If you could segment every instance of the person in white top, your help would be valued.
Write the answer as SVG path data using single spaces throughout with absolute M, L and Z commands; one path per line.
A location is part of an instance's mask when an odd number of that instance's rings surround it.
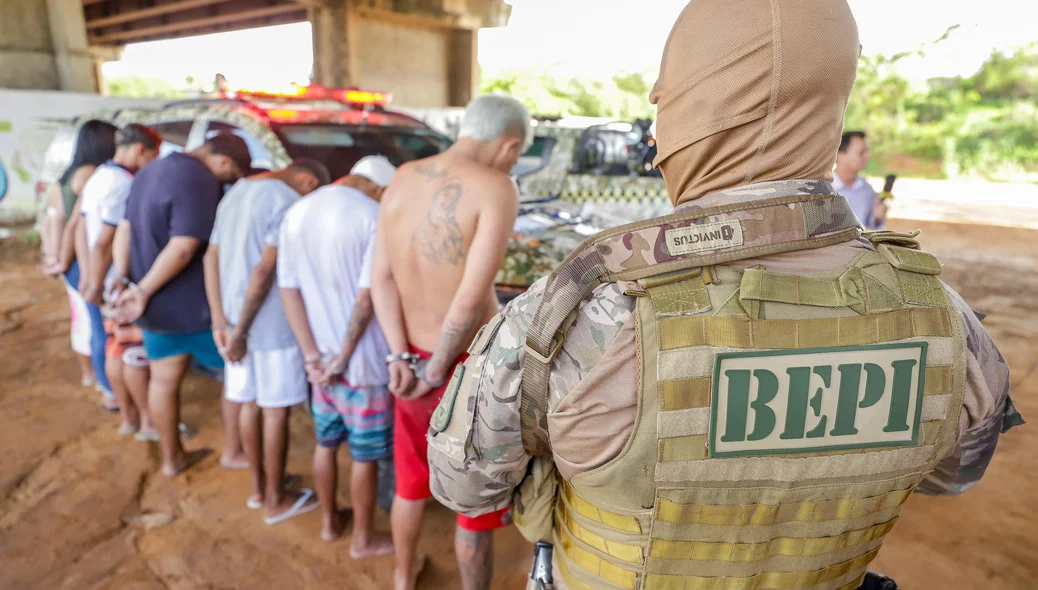
M 125 216 L 126 205 L 135 173 L 156 158 L 162 141 L 161 136 L 153 130 L 140 124 L 129 124 L 115 134 L 116 150 L 113 159 L 98 167 L 85 184 L 81 192 L 80 207 L 83 221 L 76 230 L 84 232 L 88 251 L 86 267 L 82 269 L 86 285 L 83 294 L 88 303 L 102 307 L 105 291 L 111 292 L 113 284 L 121 279 L 129 269 L 122 269 L 121 274 L 113 265 L 113 245 L 117 227 Z M 132 325 L 120 326 L 110 320 L 104 321 L 107 338 L 105 353 L 105 372 L 118 401 L 122 422 L 118 431 L 124 435 L 137 434 L 139 440 L 153 440 L 157 433 L 149 415 L 147 405 L 148 363 L 144 353 L 140 329 Z
M 359 161 L 349 174 L 291 207 L 282 221 L 278 252 L 278 281 L 285 312 L 305 359 L 308 378 L 313 385 L 312 409 L 318 445 L 314 458 L 315 483 L 323 512 L 321 537 L 329 542 L 341 536 L 344 524 L 336 507 L 337 447 L 345 441 L 352 456 L 351 493 L 354 521 L 351 557 L 359 559 L 391 554 L 394 548 L 388 534 L 374 532 L 373 519 L 378 479 L 377 462 L 393 456 L 393 400 L 388 388 L 389 374 L 384 360 L 390 351 L 373 312 L 370 287 L 379 199 L 396 170 L 383 156 L 370 156 Z
M 270 526 L 317 508 L 312 489 L 287 490 L 285 470 L 290 428 L 291 408 L 307 400 L 307 383 L 302 355 L 298 348 L 274 286 L 280 225 L 286 212 L 304 196 L 329 182 L 331 176 L 324 165 L 314 160 L 297 159 L 284 169 L 243 178 L 228 191 L 219 204 L 204 260 L 205 284 L 216 347 L 225 361 L 223 412 L 226 444 L 221 462 L 226 469 L 239 440 L 243 444 L 255 490 L 245 503 L 252 510 L 264 509 L 264 521 Z

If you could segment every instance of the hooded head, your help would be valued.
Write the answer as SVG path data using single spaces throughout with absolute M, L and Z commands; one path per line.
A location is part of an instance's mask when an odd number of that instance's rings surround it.
M 658 153 L 655 164 L 662 170 L 672 202 L 677 205 L 714 191 L 752 183 L 793 179 L 832 180 L 832 171 L 843 128 L 844 112 L 853 86 L 860 49 L 856 24 L 846 0 L 692 0 L 678 18 L 664 50 L 660 74 L 650 98 L 658 107 L 657 131 Z

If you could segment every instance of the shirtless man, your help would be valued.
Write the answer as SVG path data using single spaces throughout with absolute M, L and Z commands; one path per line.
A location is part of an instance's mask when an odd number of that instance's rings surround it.
M 413 589 L 424 561 L 415 555 L 426 501 L 430 496 L 426 435 L 433 412 L 444 392 L 446 381 L 460 362 L 478 328 L 494 317 L 498 308 L 493 282 L 502 262 L 518 211 L 518 191 L 509 174 L 532 137 L 527 109 L 513 98 L 495 95 L 475 99 L 467 108 L 456 143 L 444 153 L 400 168 L 383 198 L 378 225 L 372 288 L 374 307 L 390 347 L 390 389 L 397 398 L 394 419 L 396 490 L 391 516 L 396 558 L 395 589 Z M 455 547 L 465 590 L 489 588 L 492 568 L 492 530 L 510 525 L 510 508 L 473 519 L 458 515 Z M 412 354 L 426 360 L 417 380 L 408 363 Z

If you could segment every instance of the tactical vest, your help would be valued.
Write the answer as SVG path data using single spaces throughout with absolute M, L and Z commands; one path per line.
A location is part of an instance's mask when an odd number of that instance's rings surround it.
M 554 538 L 558 567 L 570 588 L 719 590 L 740 589 L 856 589 L 914 487 L 955 447 L 965 381 L 965 328 L 938 278 L 942 268 L 933 256 L 919 251 L 914 234 L 866 233 L 873 244 L 842 270 L 800 275 L 772 273 L 764 265 L 741 271 L 722 263 L 825 246 L 857 238 L 862 234 L 843 196 L 800 194 L 687 212 L 611 230 L 590 239 L 552 274 L 527 337 L 521 412 L 524 447 L 533 455 L 551 454 L 547 425 L 547 374 L 574 318 L 573 309 L 599 284 L 621 280 L 627 295 L 635 296 L 640 389 L 635 430 L 620 456 L 605 465 L 562 482 L 554 503 Z

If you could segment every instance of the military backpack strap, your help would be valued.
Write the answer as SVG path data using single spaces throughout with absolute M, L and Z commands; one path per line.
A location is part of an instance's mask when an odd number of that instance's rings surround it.
M 549 374 L 551 363 L 561 349 L 568 326 L 566 320 L 597 285 L 622 280 L 638 280 L 667 273 L 785 252 L 813 249 L 850 240 L 860 236 L 859 222 L 844 197 L 832 194 L 828 183 L 817 183 L 826 190 L 817 194 L 797 194 L 701 209 L 686 209 L 667 216 L 618 227 L 595 235 L 586 240 L 549 275 L 542 300 L 527 331 L 521 397 L 521 428 L 524 447 L 531 456 L 552 454 L 547 426 Z

